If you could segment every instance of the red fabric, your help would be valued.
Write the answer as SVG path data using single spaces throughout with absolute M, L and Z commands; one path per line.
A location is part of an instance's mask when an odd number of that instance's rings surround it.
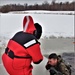
M 37 62 L 42 59 L 43 59 L 43 57 L 40 51 L 40 49 L 39 44 L 34 44 L 36 45 L 32 46 L 26 50 L 24 49 L 26 48 L 24 48 L 20 45 L 14 41 L 12 40 L 10 40 L 8 44 L 8 49 L 9 47 L 11 51 L 12 50 L 15 54 L 15 55 L 20 56 L 24 56 L 29 55 L 33 58 L 31 59 L 20 59 L 16 58 L 12 59 L 5 54 L 4 53 L 2 57 L 3 63 L 8 73 L 12 75 L 26 75 L 24 74 L 28 75 L 32 75 L 32 69 L 33 67 L 31 65 L 32 60 L 33 62 Z
M 32 46 L 27 50 L 29 54 L 32 58 L 33 62 L 38 62 L 38 61 L 43 59 L 43 56 L 42 56 L 39 44 L 35 44 L 37 45 Z
M 29 23 L 26 25 L 28 25 L 26 31 L 22 30 L 25 32 L 33 34 L 34 30 L 36 30 L 36 28 L 35 28 L 33 20 L 31 16 L 25 16 L 23 20 L 23 29 L 24 29 L 27 22 L 28 22 L 27 17 L 29 18 Z
M 31 65 L 32 59 L 20 59 L 16 58 L 12 59 L 10 57 L 5 54 L 4 53 L 2 57 L 3 63 L 8 73 L 12 75 L 26 75 L 24 74 L 28 75 L 32 75 L 32 71 L 31 73 L 33 67 Z M 14 55 L 21 56 L 25 56 L 29 54 L 25 51 L 28 51 L 26 50 L 20 45 L 19 44 L 12 40 L 10 40 L 8 44 L 8 48 L 9 48 L 16 54 Z

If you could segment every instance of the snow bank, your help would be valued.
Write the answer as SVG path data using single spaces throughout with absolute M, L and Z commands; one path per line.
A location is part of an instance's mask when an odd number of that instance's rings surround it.
M 8 13 L 15 14 L 51 14 L 64 15 L 75 15 L 74 11 L 50 11 L 38 10 L 29 10 L 27 11 L 16 11 L 10 12 Z

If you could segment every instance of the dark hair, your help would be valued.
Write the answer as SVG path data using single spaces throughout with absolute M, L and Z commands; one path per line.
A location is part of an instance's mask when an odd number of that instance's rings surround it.
M 51 59 L 58 59 L 58 57 L 56 53 L 51 53 L 53 54 L 50 54 L 48 58 Z
M 42 34 L 42 27 L 39 23 L 35 23 L 34 25 L 36 29 L 33 34 L 34 34 L 37 39 L 41 39 L 40 38 Z

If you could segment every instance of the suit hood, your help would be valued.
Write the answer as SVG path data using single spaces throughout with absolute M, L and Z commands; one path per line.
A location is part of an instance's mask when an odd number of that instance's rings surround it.
M 25 16 L 23 20 L 23 32 L 25 32 L 33 34 L 33 33 L 36 29 L 34 25 L 33 18 L 30 16 Z

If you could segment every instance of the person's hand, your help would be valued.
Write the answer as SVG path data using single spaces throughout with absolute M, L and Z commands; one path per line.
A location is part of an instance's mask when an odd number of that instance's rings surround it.
M 62 73 L 58 71 L 53 67 L 51 67 L 50 70 L 50 74 L 53 75 L 64 75 Z
M 51 66 L 47 61 L 47 65 L 44 67 L 48 70 L 49 70 Z

